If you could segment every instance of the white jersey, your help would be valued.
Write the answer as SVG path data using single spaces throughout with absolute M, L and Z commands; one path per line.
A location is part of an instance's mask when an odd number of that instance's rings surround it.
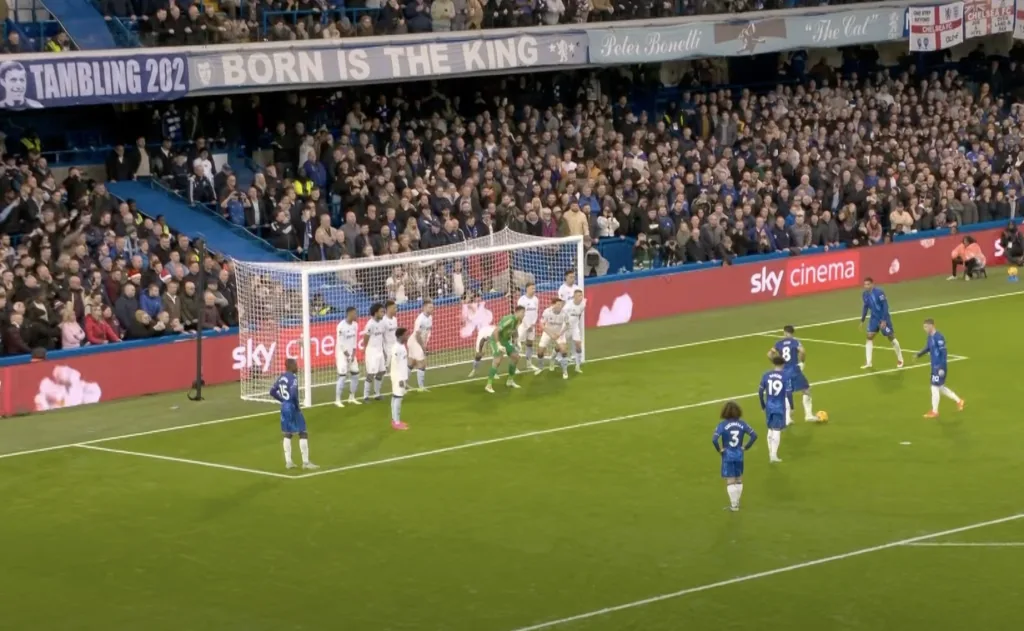
M 390 352 L 394 347 L 397 342 L 396 332 L 398 328 L 397 318 L 395 317 L 385 315 L 382 319 L 381 322 L 383 326 L 383 336 L 384 348 Z
M 354 356 L 357 348 L 358 342 L 357 336 L 358 332 L 358 321 L 349 322 L 344 320 L 337 325 L 336 334 L 336 353 Z
M 579 331 L 582 327 L 584 312 L 587 300 L 583 300 L 580 304 L 576 304 L 572 301 L 568 301 L 563 307 L 562 311 L 566 317 L 567 329 L 571 331 Z
M 523 295 L 518 299 L 517 306 L 525 308 L 525 314 L 520 327 L 527 328 L 535 327 L 538 320 L 539 308 L 539 298 L 536 296 L 530 297 Z
M 563 283 L 559 288 L 557 293 L 558 297 L 566 303 L 570 303 L 576 291 L 580 289 L 579 285 L 575 284 L 571 285 L 571 286 Z
M 395 396 L 402 396 L 408 386 L 409 371 L 408 360 L 408 353 L 406 347 L 400 344 L 396 344 L 393 349 L 390 358 L 390 372 L 392 391 Z
M 553 307 L 546 308 L 542 315 L 542 319 L 543 331 L 550 336 L 554 338 L 560 337 L 564 332 L 566 327 L 567 319 L 565 312 L 565 306 L 562 310 L 557 313 Z
M 385 327 L 382 319 L 381 321 L 371 318 L 366 324 L 363 330 L 363 336 L 366 340 L 366 348 L 367 354 L 383 354 L 384 348 L 384 343 Z
M 414 325 L 412 341 L 426 349 L 432 330 L 432 316 L 426 314 L 421 312 L 416 319 Z

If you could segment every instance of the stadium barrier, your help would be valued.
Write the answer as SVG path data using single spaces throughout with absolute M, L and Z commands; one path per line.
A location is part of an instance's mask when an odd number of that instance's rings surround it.
M 699 311 L 740 306 L 856 287 L 866 275 L 885 285 L 949 273 L 950 255 L 962 236 L 939 231 L 933 235 L 877 246 L 778 258 L 692 271 L 682 268 L 667 268 L 587 281 L 587 327 L 608 326 Z M 44 361 L 28 362 L 26 358 L 0 359 L 0 417 L 99 402 L 189 389 L 195 377 L 195 339 L 187 336 L 54 352 Z M 208 386 L 238 382 L 244 371 L 267 370 L 275 353 L 298 356 L 298 331 L 282 330 L 272 339 L 250 339 L 240 343 L 237 331 L 211 334 L 203 339 L 204 379 Z M 970 232 L 982 247 L 990 266 L 1005 262 L 999 242 L 1003 223 Z M 333 323 L 315 326 L 313 352 L 316 365 L 331 365 L 334 361 Z M 481 321 L 475 320 L 455 332 L 435 332 L 434 342 L 452 346 L 471 345 Z M 439 308 L 462 309 L 458 303 Z M 500 306 L 488 303 L 492 311 Z

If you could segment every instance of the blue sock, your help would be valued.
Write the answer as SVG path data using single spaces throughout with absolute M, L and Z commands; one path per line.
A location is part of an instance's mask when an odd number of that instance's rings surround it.
M 417 383 L 420 388 L 425 388 L 425 369 L 416 369 Z
M 395 423 L 400 422 L 402 401 L 402 397 L 397 396 L 393 396 L 391 401 L 392 417 L 392 422 Z

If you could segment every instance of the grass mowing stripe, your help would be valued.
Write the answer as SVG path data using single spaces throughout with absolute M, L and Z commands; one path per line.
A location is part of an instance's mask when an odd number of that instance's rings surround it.
M 903 546 L 909 546 L 935 538 L 952 535 L 1024 519 L 1024 512 L 1013 515 L 960 527 L 905 539 L 778 568 L 663 594 L 648 598 L 572 616 L 519 628 L 513 631 L 538 631 L 657 603 L 719 588 L 826 564 Z
M 158 460 L 200 466 L 210 468 L 239 472 L 284 479 L 293 479 L 294 477 L 285 474 L 229 465 L 189 459 L 148 453 L 110 448 L 86 444 L 78 444 L 73 446 L 82 449 Z
M 325 469 L 295 476 L 296 479 L 303 479 L 384 465 L 490 445 L 614 423 L 667 413 L 683 411 L 726 402 L 757 397 L 757 392 L 709 400 L 618 416 L 609 418 L 538 430 L 502 437 L 472 442 L 360 463 Z M 929 367 L 926 363 L 914 366 L 867 372 L 815 382 L 812 387 L 844 382 L 891 373 Z M 950 363 L 961 360 L 950 358 Z
M 279 413 L 275 408 L 265 411 L 236 416 L 119 435 L 109 437 L 0 454 L 0 460 L 10 458 L 49 452 L 84 445 L 92 445 L 119 440 L 201 427 L 261 417 Z M 657 352 L 677 350 L 699 346 L 776 334 L 781 333 L 777 330 L 770 330 L 735 335 L 675 345 L 666 346 L 588 359 L 588 363 L 616 360 Z M 976 297 L 893 311 L 893 315 L 973 303 L 1014 296 L 1024 295 L 1024 289 L 1012 292 Z M 819 322 L 797 325 L 804 328 L 816 327 L 858 321 L 860 317 L 852 317 Z M 482 377 L 474 379 L 466 379 L 432 385 L 432 389 L 480 381 L 486 379 Z M 333 402 L 322 402 L 309 407 L 333 406 Z

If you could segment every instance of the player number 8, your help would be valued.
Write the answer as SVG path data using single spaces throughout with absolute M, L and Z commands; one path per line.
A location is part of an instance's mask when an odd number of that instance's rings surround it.
M 787 363 L 791 361 L 791 349 L 788 347 L 783 347 L 782 352 L 782 356 L 783 358 Z

